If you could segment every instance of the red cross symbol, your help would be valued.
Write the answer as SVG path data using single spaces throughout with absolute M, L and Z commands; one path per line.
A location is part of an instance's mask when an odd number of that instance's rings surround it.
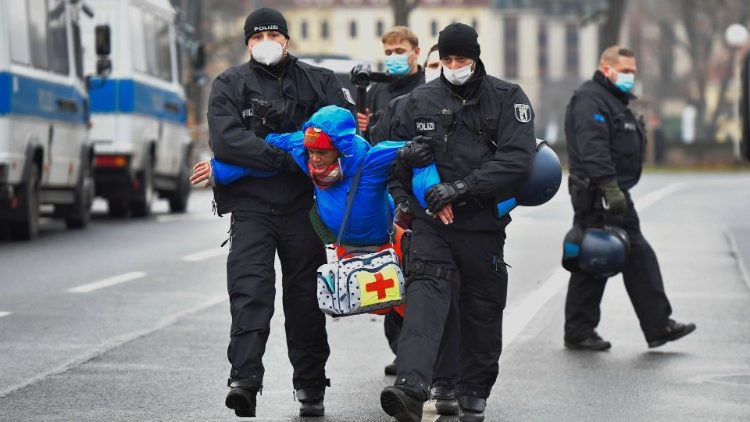
M 394 279 L 384 279 L 381 273 L 374 273 L 375 281 L 365 285 L 365 291 L 370 292 L 377 291 L 378 299 L 384 299 L 386 296 L 386 290 L 395 286 Z

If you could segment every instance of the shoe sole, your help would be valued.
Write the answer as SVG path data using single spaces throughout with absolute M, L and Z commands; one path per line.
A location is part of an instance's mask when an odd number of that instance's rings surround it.
M 453 399 L 436 399 L 435 405 L 437 414 L 444 416 L 454 416 L 459 414 L 459 408 L 457 400 Z
M 694 331 L 697 327 L 693 326 L 686 330 L 676 337 L 669 339 L 665 339 L 657 340 L 649 342 L 648 343 L 649 348 L 654 348 L 659 347 L 669 342 L 675 341 L 686 336 Z
M 300 413 L 299 411 L 300 416 L 305 417 L 320 417 L 324 416 L 324 404 L 318 405 L 312 405 L 312 407 L 300 408 Z
M 483 422 L 485 419 L 484 414 L 480 415 L 463 413 L 458 419 L 462 422 Z
M 408 410 L 407 404 L 396 394 L 390 391 L 382 391 L 380 399 L 382 409 L 389 415 L 395 418 L 399 422 L 421 422 L 421 416 L 412 414 Z
M 606 344 L 601 346 L 595 347 L 583 346 L 576 343 L 571 343 L 566 341 L 565 343 L 565 347 L 572 350 L 576 350 L 599 351 L 605 351 L 610 349 L 611 348 L 611 344 Z
M 241 417 L 254 417 L 256 416 L 254 408 L 251 410 L 246 400 L 239 396 L 230 396 L 232 397 L 227 397 L 225 403 L 226 407 L 234 410 L 236 416 Z

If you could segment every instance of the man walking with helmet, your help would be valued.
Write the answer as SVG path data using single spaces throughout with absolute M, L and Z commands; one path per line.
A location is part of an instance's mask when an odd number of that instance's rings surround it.
M 602 351 L 610 348 L 611 344 L 600 337 L 595 330 L 600 320 L 600 305 L 607 278 L 615 274 L 621 269 L 626 289 L 640 322 L 641 327 L 650 349 L 681 338 L 695 330 L 696 325 L 679 323 L 669 318 L 672 310 L 665 292 L 661 274 L 655 253 L 641 233 L 639 220 L 629 191 L 640 179 L 646 141 L 646 132 L 642 123 L 628 107 L 628 102 L 636 97 L 631 93 L 636 73 L 636 62 L 633 52 L 619 46 L 611 46 L 602 53 L 598 69 L 591 80 L 587 81 L 577 90 L 567 106 L 565 124 L 570 170 L 570 191 L 574 214 L 574 227 L 565 239 L 564 265 L 572 271 L 568 288 L 565 313 L 565 344 L 566 348 Z M 615 253 L 605 258 L 619 262 L 606 268 L 584 260 L 585 254 L 598 253 L 596 245 L 598 241 L 615 245 Z M 580 268 L 572 268 L 570 264 L 571 254 L 581 258 Z

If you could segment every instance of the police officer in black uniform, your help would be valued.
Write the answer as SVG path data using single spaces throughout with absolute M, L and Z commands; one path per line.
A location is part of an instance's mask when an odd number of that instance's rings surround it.
M 422 209 L 414 197 L 409 197 L 409 206 L 415 216 L 407 271 L 406 314 L 398 348 L 398 373 L 394 387 L 386 387 L 381 394 L 381 407 L 399 421 L 420 421 L 428 387 L 433 379 L 433 369 L 443 335 L 445 323 L 451 319 L 450 310 L 452 294 L 458 288 L 460 328 L 460 371 L 456 391 L 463 421 L 482 421 L 487 398 L 498 374 L 498 359 L 501 352 L 502 316 L 507 294 L 507 273 L 503 258 L 505 227 L 511 220 L 507 217 L 499 218 L 495 206 L 499 199 L 511 197 L 527 176 L 530 170 L 536 143 L 533 128 L 533 113 L 528 99 L 520 87 L 487 75 L 481 60 L 476 30 L 464 24 L 455 23 L 440 31 L 438 42 L 443 71 L 440 78 L 417 88 L 407 97 L 392 121 L 392 134 L 398 139 L 412 139 L 416 137 L 431 148 L 442 182 L 429 190 L 426 196 L 429 210 Z M 408 154 L 404 154 L 394 168 L 405 185 L 409 185 Z
M 639 181 L 645 150 L 646 132 L 641 119 L 637 118 L 627 105 L 635 97 L 631 93 L 636 71 L 636 62 L 633 52 L 619 46 L 611 46 L 603 52 L 598 69 L 591 80 L 584 83 L 575 93 L 567 107 L 565 125 L 570 168 L 569 186 L 575 215 L 573 224 L 583 228 L 605 224 L 619 226 L 626 231 L 630 241 L 630 251 L 622 270 L 624 282 L 649 347 L 657 347 L 687 335 L 695 329 L 694 323 L 682 324 L 669 318 L 672 310 L 667 298 L 655 253 L 641 233 L 639 221 L 629 190 Z M 566 301 L 565 344 L 569 349 L 608 350 L 612 345 L 600 337 L 595 330 L 600 320 L 600 304 L 606 283 L 606 278 L 581 271 L 571 273 Z
M 307 219 L 314 199 L 311 180 L 298 170 L 287 153 L 266 143 L 263 139 L 267 134 L 296 131 L 318 108 L 333 104 L 353 109 L 353 100 L 331 71 L 304 64 L 287 52 L 289 37 L 285 18 L 275 9 L 261 8 L 248 15 L 244 28 L 245 40 L 252 58 L 250 62 L 229 68 L 215 79 L 210 93 L 208 116 L 211 149 L 218 160 L 279 174 L 265 178 L 245 178 L 231 184 L 214 188 L 218 213 L 232 213 L 230 234 L 231 244 L 227 265 L 228 288 L 232 320 L 228 356 L 231 366 L 226 404 L 239 416 L 255 416 L 256 392 L 262 389 L 264 370 L 262 362 L 274 309 L 275 285 L 274 257 L 277 252 L 281 263 L 283 298 L 288 355 L 294 369 L 293 382 L 302 415 L 314 416 L 324 414 L 323 397 L 327 383 L 325 365 L 329 355 L 324 316 L 318 309 L 314 282 L 317 267 L 325 262 L 325 251 Z

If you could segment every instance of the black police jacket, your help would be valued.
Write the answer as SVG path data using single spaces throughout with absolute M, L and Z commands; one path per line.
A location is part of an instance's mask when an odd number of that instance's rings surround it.
M 232 67 L 217 77 L 213 83 L 209 99 L 208 112 L 209 142 L 216 160 L 261 170 L 280 171 L 278 175 L 266 178 L 256 177 L 243 178 L 228 185 L 213 188 L 219 214 L 240 210 L 284 214 L 311 207 L 313 198 L 312 185 L 308 177 L 299 171 L 290 171 L 294 165 L 290 156 L 285 152 L 266 143 L 264 137 L 271 133 L 283 133 L 297 131 L 314 112 L 326 105 L 337 105 L 353 110 L 353 100 L 350 93 L 343 87 L 332 71 L 298 61 L 295 57 L 288 55 L 283 63 L 274 67 L 267 67 L 253 61 Z
M 638 181 L 641 174 L 646 142 L 646 132 L 643 124 L 628 107 L 629 101 L 635 97 L 631 94 L 622 92 L 598 70 L 592 80 L 586 81 L 575 93 L 566 109 L 565 128 L 570 169 L 570 173 L 582 180 L 587 180 L 592 187 L 605 181 L 616 180 L 621 189 L 626 190 L 632 188 Z
M 536 144 L 533 123 L 534 114 L 527 96 L 519 86 L 485 74 L 483 63 L 478 61 L 474 77 L 463 86 L 455 88 L 443 77 L 418 87 L 410 94 L 395 101 L 389 136 L 393 139 L 410 140 L 419 134 L 428 138 L 442 182 L 466 181 L 469 191 L 467 198 L 453 204 L 454 222 L 450 227 L 459 230 L 495 230 L 503 227 L 509 220 L 498 218 L 496 205 L 499 200 L 512 197 L 527 177 L 531 167 Z M 416 217 L 438 224 L 443 224 L 427 215 L 412 195 L 409 199 L 409 207 Z M 402 179 L 403 186 L 409 186 L 409 180 Z
M 393 79 L 392 83 L 385 83 L 381 82 L 373 84 L 367 93 L 367 107 L 371 114 L 368 128 L 368 132 L 372 132 L 373 127 L 377 124 L 392 99 L 410 93 L 417 87 L 425 83 L 425 75 L 421 65 L 415 74 Z

